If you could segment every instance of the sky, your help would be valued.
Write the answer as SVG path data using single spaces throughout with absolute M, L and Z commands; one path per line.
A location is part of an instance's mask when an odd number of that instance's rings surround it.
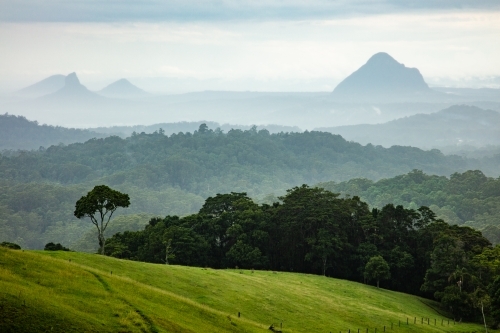
M 97 90 L 123 77 L 151 92 L 175 93 L 205 90 L 273 91 L 331 91 L 344 78 L 361 66 L 376 52 L 386 52 L 408 67 L 417 67 L 428 83 L 435 86 L 480 87 L 500 87 L 500 0 L 426 0 L 403 1 L 389 0 L 290 0 L 286 1 L 252 0 L 231 1 L 193 0 L 0 0 L 0 91 L 14 91 L 52 75 L 76 72 L 82 83 L 91 89 Z

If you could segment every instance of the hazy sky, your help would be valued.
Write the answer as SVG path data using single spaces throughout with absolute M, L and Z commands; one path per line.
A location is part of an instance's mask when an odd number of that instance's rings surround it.
M 203 1 L 67 0 L 0 0 L 0 89 L 17 89 L 54 74 L 66 74 L 76 71 L 82 83 L 93 89 L 99 89 L 123 76 L 149 90 L 176 92 L 205 89 L 295 91 L 330 91 L 343 78 L 361 66 L 374 53 L 384 51 L 409 67 L 417 67 L 430 85 L 500 86 L 500 1 L 426 0 L 403 1 L 303 0 L 273 1 L 260 0 L 245 1 Z

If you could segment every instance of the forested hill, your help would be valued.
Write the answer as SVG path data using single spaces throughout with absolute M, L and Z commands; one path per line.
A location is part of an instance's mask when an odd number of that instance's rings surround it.
M 8 149 L 18 149 L 27 150 L 38 149 L 41 147 L 47 147 L 53 145 L 57 145 L 61 143 L 67 144 L 86 141 L 92 138 L 100 138 L 107 135 L 87 130 L 60 127 L 60 126 L 41 125 L 34 121 L 30 121 L 24 117 L 5 114 L 0 116 L 0 151 Z
M 84 143 L 53 146 L 46 149 L 28 152 L 11 152 L 0 156 L 0 233 L 5 241 L 12 241 L 30 248 L 43 248 L 44 244 L 51 241 L 64 243 L 74 249 L 94 249 L 75 245 L 93 225 L 77 220 L 73 215 L 75 202 L 95 185 L 105 184 L 130 195 L 131 206 L 119 213 L 126 215 L 142 213 L 159 216 L 171 214 L 183 216 L 198 211 L 204 199 L 218 193 L 245 192 L 258 202 L 270 202 L 293 186 L 329 181 L 338 182 L 361 177 L 376 180 L 406 173 L 418 168 L 429 174 L 447 175 L 477 168 L 481 161 L 467 159 L 457 156 L 445 156 L 436 150 L 428 151 L 407 147 L 384 148 L 348 142 L 338 135 L 316 132 L 270 134 L 265 130 L 232 130 L 226 133 L 201 126 L 197 132 L 167 136 L 160 132 L 134 135 L 125 139 L 114 137 L 90 140 Z M 498 162 L 491 158 L 489 164 L 499 166 Z
M 425 151 L 416 148 L 396 146 L 387 149 L 379 146 L 362 145 L 344 140 L 341 136 L 320 132 L 289 133 L 271 134 L 265 130 L 231 130 L 226 134 L 220 131 L 213 131 L 202 125 L 195 133 L 174 134 L 169 137 L 161 133 L 134 135 L 128 138 L 111 137 L 63 146 L 53 146 L 43 151 L 26 152 L 0 157 L 0 177 L 16 181 L 47 181 L 69 184 L 98 180 L 111 185 L 130 183 L 140 187 L 158 188 L 162 185 L 174 186 L 190 192 L 211 194 L 235 191 L 246 191 L 253 195 L 259 193 L 270 193 L 278 189 L 285 189 L 295 185 L 330 180 L 340 181 L 359 177 L 363 177 L 375 180 L 408 172 L 413 169 L 419 169 L 432 174 L 445 175 L 478 167 L 479 160 L 468 160 L 458 156 L 445 156 L 437 150 Z

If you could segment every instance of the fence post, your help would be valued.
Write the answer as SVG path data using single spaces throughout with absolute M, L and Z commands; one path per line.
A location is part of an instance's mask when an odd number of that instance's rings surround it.
M 407 326 L 408 324 L 408 316 L 407 318 Z
M 391 331 L 393 328 L 393 323 L 391 321 Z
M 435 320 L 435 327 L 436 325 L 436 318 Z
M 414 324 L 416 324 L 416 317 L 414 317 Z

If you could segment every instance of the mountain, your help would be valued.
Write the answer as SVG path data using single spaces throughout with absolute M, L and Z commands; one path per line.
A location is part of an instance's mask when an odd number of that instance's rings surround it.
M 145 97 L 149 95 L 147 92 L 139 88 L 131 83 L 126 79 L 123 78 L 107 86 L 98 92 L 101 95 L 109 97 L 122 98 L 134 98 Z
M 349 102 L 370 101 L 399 101 L 410 100 L 433 94 L 441 95 L 432 91 L 424 80 L 418 69 L 405 67 L 405 65 L 398 62 L 388 54 L 382 52 L 374 55 L 361 67 L 338 84 L 332 93 L 332 97 L 336 100 Z
M 36 98 L 44 95 L 53 93 L 64 87 L 65 81 L 66 76 L 62 75 L 53 75 L 45 79 L 27 87 L 18 91 L 16 95 L 20 95 L 24 97 Z
M 75 72 L 73 72 L 66 76 L 64 82 L 64 86 L 57 91 L 51 94 L 43 96 L 39 99 L 43 99 L 47 100 L 51 99 L 60 100 L 67 100 L 69 99 L 74 100 L 75 98 L 80 99 L 102 99 L 104 98 L 95 93 L 88 90 L 85 86 L 81 84 Z
M 89 90 L 84 86 L 80 82 L 75 72 L 65 76 L 65 86 L 55 92 L 35 99 L 24 101 L 15 105 L 8 109 L 9 113 L 26 116 L 28 118 L 37 119 L 50 124 L 60 124 L 63 118 L 65 126 L 78 128 L 89 127 L 93 124 L 112 124 L 121 123 L 124 116 L 134 112 L 139 109 L 135 102 L 112 98 L 105 97 Z
M 387 147 L 397 145 L 412 146 L 422 148 L 439 148 L 453 146 L 464 146 L 483 147 L 489 145 L 500 145 L 500 113 L 492 110 L 485 110 L 474 106 L 462 105 L 455 105 L 440 111 L 429 114 L 419 114 L 394 120 L 386 123 L 373 125 L 368 124 L 322 128 L 317 128 L 317 130 L 329 132 L 340 135 L 346 139 L 364 144 L 381 145 Z

